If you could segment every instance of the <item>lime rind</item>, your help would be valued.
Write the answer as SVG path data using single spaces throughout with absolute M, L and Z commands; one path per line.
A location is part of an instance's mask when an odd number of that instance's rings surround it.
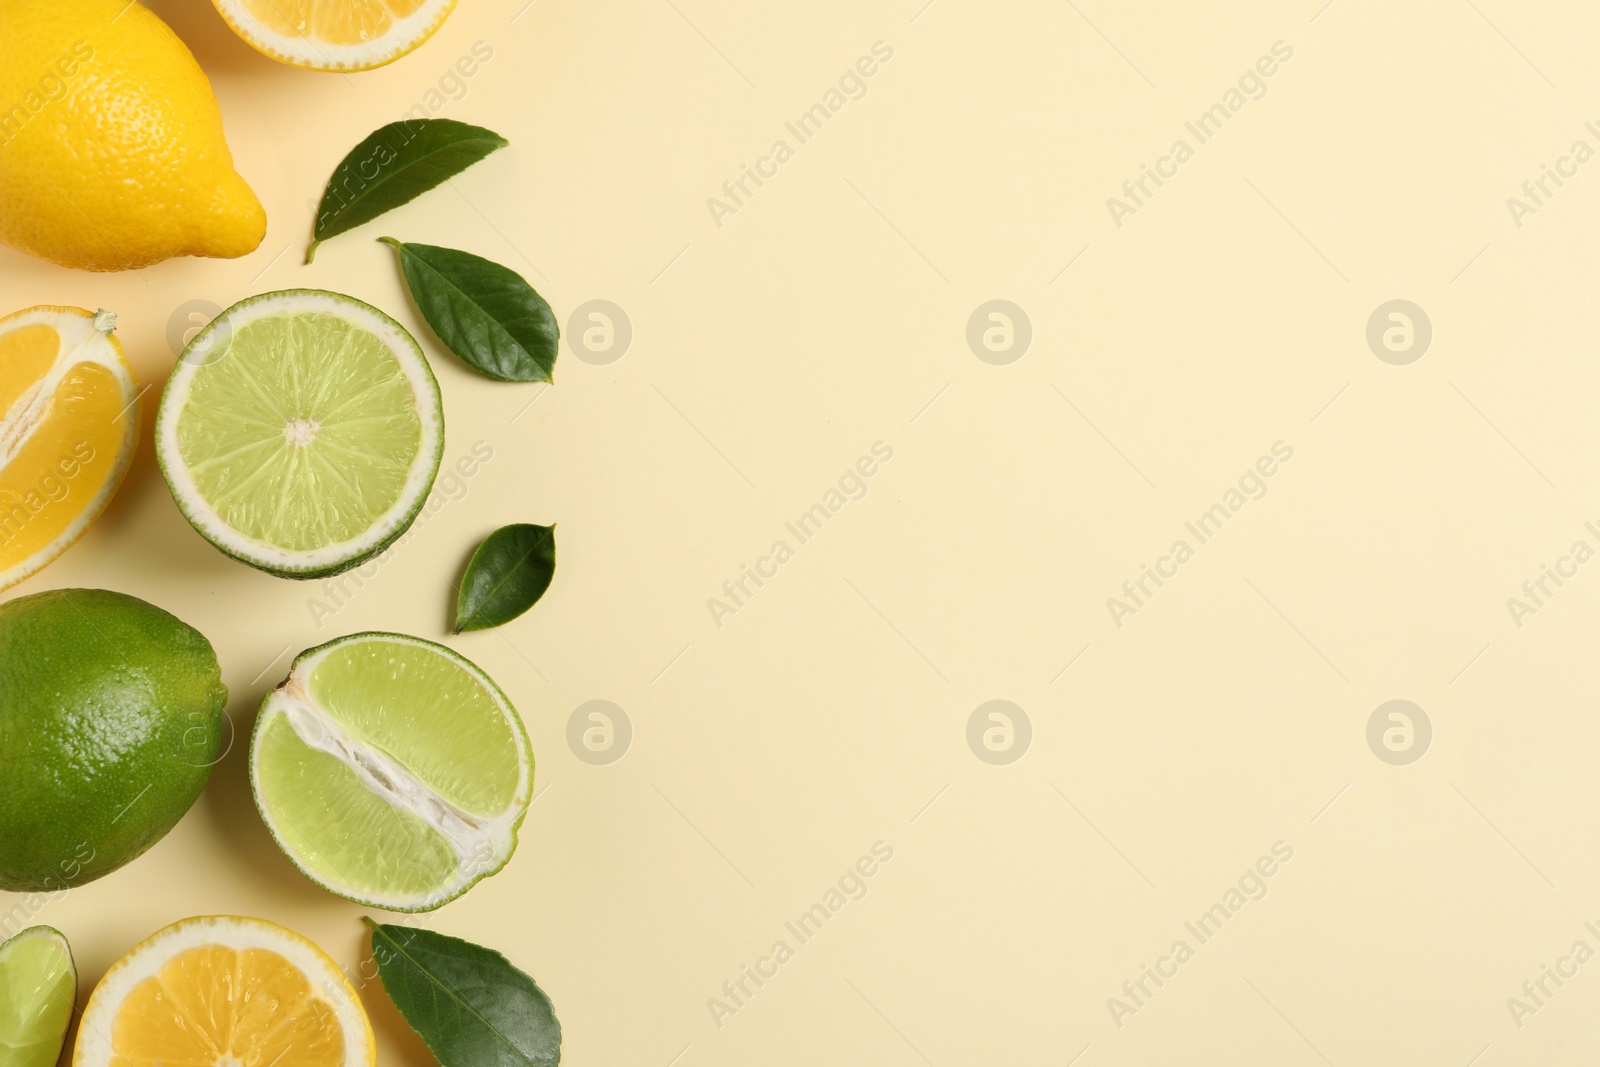
M 264 698 L 250 745 L 250 776 L 255 804 L 275 842 L 303 874 L 332 893 L 361 904 L 398 912 L 422 912 L 437 909 L 504 868 L 516 850 L 518 833 L 531 802 L 535 762 L 526 730 L 510 700 L 492 679 L 469 660 L 445 646 L 407 635 L 383 632 L 366 632 L 339 638 L 301 653 L 293 662 L 288 678 Z M 502 811 L 487 814 L 468 811 L 453 803 L 379 745 L 365 739 L 319 704 L 313 693 L 315 671 L 333 652 L 366 642 L 398 645 L 441 657 L 471 676 L 504 719 L 517 757 L 517 777 L 511 797 Z M 363 827 L 385 825 L 395 828 L 388 838 L 358 844 L 355 855 L 334 856 L 316 842 L 339 828 L 332 824 L 347 813 L 340 810 L 317 825 L 292 824 L 284 817 L 291 811 L 312 811 L 292 797 L 274 797 L 286 785 L 268 779 L 284 764 L 275 762 L 275 751 L 283 751 L 286 725 L 296 742 L 316 756 L 302 761 L 302 767 L 333 757 L 374 796 L 394 807 L 401 821 L 366 822 Z M 449 847 L 451 862 L 423 887 L 413 875 L 428 859 L 416 853 L 434 849 L 441 840 Z M 349 778 L 325 779 L 326 793 L 307 798 L 312 801 L 348 796 Z M 297 775 L 291 788 L 307 789 L 306 781 Z M 365 796 L 349 806 L 367 810 Z M 349 818 L 362 820 L 367 812 L 357 809 Z M 439 714 L 450 715 L 459 709 L 442 706 Z M 395 881 L 412 883 L 406 890 L 394 887 Z
M 404 534 L 420 512 L 431 489 L 442 458 L 444 434 L 442 403 L 438 384 L 418 343 L 397 321 L 372 306 L 351 297 L 322 290 L 300 289 L 272 292 L 245 299 L 220 314 L 194 336 L 177 363 L 163 393 L 156 420 L 155 434 L 158 463 L 176 504 L 195 530 L 228 556 L 283 578 L 314 579 L 342 573 L 375 558 Z M 398 362 L 411 387 L 422 438 L 396 500 L 358 536 L 307 550 L 292 550 L 249 536 L 228 523 L 200 490 L 180 448 L 180 420 L 197 376 L 205 367 L 225 360 L 231 336 L 254 322 L 276 315 L 329 314 L 375 336 Z
M 25 929 L 0 945 L 0 1067 L 54 1067 L 59 1058 L 74 1011 L 77 994 L 77 971 L 66 937 L 48 925 Z M 43 973 L 13 973 L 13 969 L 23 971 L 43 969 Z

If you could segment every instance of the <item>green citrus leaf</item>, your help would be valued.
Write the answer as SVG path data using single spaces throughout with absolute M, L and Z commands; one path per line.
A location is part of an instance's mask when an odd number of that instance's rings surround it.
M 437 186 L 510 142 L 490 130 L 447 119 L 410 119 L 384 125 L 358 144 L 338 165 L 328 183 L 316 215 L 307 261 L 311 263 L 318 245 L 329 238 L 363 224 Z
M 422 929 L 376 923 L 363 916 L 372 933 L 372 950 L 382 984 L 406 1022 L 419 1034 L 443 1067 L 553 1067 L 560 1062 L 561 1028 L 548 998 L 531 977 L 514 966 L 500 953 L 466 941 Z
M 518 274 L 504 266 L 463 251 L 383 237 L 379 239 L 397 249 L 408 289 L 422 316 L 445 346 L 470 366 L 493 379 L 515 382 L 550 381 L 558 351 L 559 327 L 550 305 Z
M 513 524 L 495 531 L 474 551 L 459 591 L 454 632 L 488 629 L 505 624 L 528 610 L 539 600 L 551 584 L 555 567 L 554 525 Z

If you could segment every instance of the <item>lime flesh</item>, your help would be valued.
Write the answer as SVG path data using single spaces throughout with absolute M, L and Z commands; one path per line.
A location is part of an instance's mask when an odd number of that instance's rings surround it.
M 203 535 L 230 555 L 284 576 L 311 577 L 335 573 L 364 561 L 404 531 L 418 510 L 437 468 L 442 432 L 437 386 L 414 340 L 392 319 L 352 298 L 313 290 L 291 290 L 245 300 L 221 315 L 192 341 L 165 391 L 158 420 L 157 445 L 164 474 L 183 512 Z
M 178 425 L 178 445 L 199 490 L 228 524 L 249 537 L 298 552 L 358 536 L 398 500 L 421 439 L 421 427 L 409 385 L 396 362 L 375 338 L 333 315 L 312 312 L 258 319 L 236 332 L 222 359 L 197 375 Z M 330 351 L 340 354 L 336 368 L 322 365 Z
M 454 898 L 509 861 L 530 796 L 534 765 L 524 729 L 507 699 L 479 668 L 442 646 L 398 634 L 360 634 L 302 653 L 286 681 L 265 699 L 252 744 L 251 776 L 258 806 L 276 841 L 306 875 L 337 894 L 369 905 L 404 911 L 430 910 Z
M 77 977 L 69 947 L 63 935 L 48 927 L 36 927 L 23 931 L 0 947 L 0 1067 L 53 1067 L 58 1060 L 75 1005 Z

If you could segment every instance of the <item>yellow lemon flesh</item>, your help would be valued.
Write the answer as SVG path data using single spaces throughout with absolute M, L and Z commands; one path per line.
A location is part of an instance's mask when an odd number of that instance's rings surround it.
M 265 920 L 219 916 L 188 919 L 163 929 L 139 945 L 105 974 L 85 1007 L 73 1059 L 73 1067 L 271 1067 L 372 1067 L 376 1060 L 372 1030 L 357 995 L 336 964 L 314 944 L 298 934 Z
M 0 0 L 0 242 L 68 267 L 104 271 L 139 268 L 174 256 L 240 257 L 255 249 L 264 237 L 266 221 L 262 205 L 234 168 L 211 85 L 186 47 L 159 18 L 138 3 L 119 0 Z
M 275 59 L 298 67 L 327 71 L 357 71 L 385 65 L 416 49 L 438 29 L 455 6 L 456 0 L 212 0 L 226 21 L 250 46 Z
M 17 583 L 49 563 L 73 543 L 102 512 L 122 480 L 136 447 L 139 419 L 137 382 L 114 334 L 115 317 L 108 312 L 93 313 L 80 308 L 40 306 L 0 318 L 0 590 Z

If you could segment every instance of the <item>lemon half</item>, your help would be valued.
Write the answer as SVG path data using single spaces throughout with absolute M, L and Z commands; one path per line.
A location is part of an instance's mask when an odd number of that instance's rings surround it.
M 39 306 L 0 319 L 0 590 L 20 582 L 59 556 L 101 514 L 124 477 L 136 445 L 139 425 L 138 388 L 134 373 L 114 335 L 115 315 L 78 308 Z
M 252 47 L 272 58 L 297 67 L 325 71 L 360 71 L 382 66 L 408 54 L 432 36 L 455 7 L 456 0 L 212 0 L 225 21 Z
M 358 995 L 334 961 L 308 939 L 281 926 L 259 919 L 218 916 L 187 919 L 166 927 L 137 946 L 105 974 L 85 1007 L 73 1059 L 73 1067 L 157 1067 L 161 1065 L 233 1064 L 254 1067 L 373 1067 L 376 1042 Z

